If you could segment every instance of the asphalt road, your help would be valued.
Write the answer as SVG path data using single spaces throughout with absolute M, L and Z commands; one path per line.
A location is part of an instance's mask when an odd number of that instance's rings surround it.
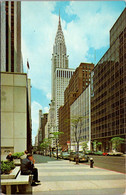
M 110 170 L 119 172 L 124 173 L 126 173 L 126 157 L 122 156 L 121 157 L 117 156 L 101 156 L 89 155 L 89 159 L 90 158 L 92 157 L 94 161 L 94 166 L 101 168 L 107 169 Z M 50 161 L 57 161 L 57 159 L 56 159 L 52 157 L 51 158 L 48 156 L 44 156 L 35 154 L 34 157 L 36 161 L 36 163 L 46 163 Z M 58 160 L 59 162 L 60 160 L 60 159 Z M 90 163 L 89 161 L 88 164 Z
M 122 156 L 101 156 L 89 155 L 89 159 L 90 158 L 92 157 L 94 161 L 94 166 L 101 168 L 104 168 L 110 170 L 119 172 L 124 173 L 126 173 L 126 157 Z M 89 160 L 88 165 L 90 162 Z

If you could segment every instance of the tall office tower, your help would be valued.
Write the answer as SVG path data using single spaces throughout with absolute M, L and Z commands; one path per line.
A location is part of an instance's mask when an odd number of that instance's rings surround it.
M 100 150 L 107 152 L 113 150 L 112 145 L 110 141 L 112 137 L 117 137 L 126 138 L 126 122 L 125 118 L 126 114 L 126 94 L 125 90 L 126 84 L 126 19 L 126 7 L 113 26 L 110 31 L 110 47 L 95 67 L 94 69 L 93 82 L 93 95 L 91 99 L 91 136 L 92 142 L 96 140 L 102 142 Z M 117 149 L 123 152 L 126 152 L 126 140 L 125 144 L 121 144 L 121 147 Z
M 21 152 L 27 149 L 30 153 L 32 148 L 31 136 L 32 132 L 31 117 L 31 88 L 30 79 L 27 78 L 27 74 L 23 73 L 22 59 L 21 50 L 21 1 L 6 1 L 4 2 L 0 2 L 0 36 L 1 41 L 0 48 L 1 56 L 0 60 L 1 74 L 1 115 L 1 156 L 4 161 L 6 156 L 9 151 L 13 153 L 17 152 Z
M 0 39 L 1 45 L 0 44 L 1 49 L 0 47 L 1 54 L 0 63 L 1 71 L 5 71 L 5 65 L 6 67 L 5 63 L 6 59 L 5 61 L 6 57 L 6 43 L 5 39 L 6 41 L 5 37 L 6 33 L 5 28 L 6 24 L 5 26 L 5 17 L 6 19 L 5 15 L 6 17 L 5 10 L 5 2 L 0 2 L 0 35 L 1 35 Z
M 60 106 L 64 104 L 64 92 L 74 71 L 74 69 L 68 69 L 68 58 L 66 48 L 65 41 L 61 25 L 60 17 L 59 15 L 59 20 L 57 34 L 56 32 L 55 42 L 53 46 L 52 63 L 52 100 L 54 103 L 54 108 L 55 126 L 55 130 L 53 131 L 57 131 L 58 121 L 58 110 Z
M 67 70 L 68 66 L 68 56 L 66 54 L 66 48 L 65 41 L 61 25 L 60 16 L 59 17 L 59 22 L 57 31 L 55 39 L 55 42 L 53 46 L 52 62 L 52 99 L 55 100 L 55 74 L 56 68 L 66 68 Z
M 1 64 L 1 71 L 6 72 L 23 72 L 23 67 L 21 49 L 21 3 L 19 0 L 18 2 L 14 1 L 7 1 L 5 2 L 1 2 L 0 7 L 1 12 L 0 15 L 1 21 L 0 25 L 1 33 L 1 43 L 2 41 L 1 47 L 2 57 L 0 62 Z

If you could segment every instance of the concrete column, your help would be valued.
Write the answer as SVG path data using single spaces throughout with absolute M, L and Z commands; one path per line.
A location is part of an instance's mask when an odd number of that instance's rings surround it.
M 17 2 L 14 2 L 14 72 L 17 72 Z
M 6 69 L 6 17 L 5 6 L 5 2 L 1 2 L 0 5 L 0 27 L 1 41 L 1 62 L 0 60 L 1 67 L 1 71 L 4 71 L 5 73 Z
M 11 3 L 12 2 L 8 1 L 8 19 L 7 17 L 8 21 L 8 27 L 9 25 L 8 30 L 8 55 L 7 53 L 8 57 L 8 64 L 9 68 L 8 66 L 8 71 L 11 72 Z

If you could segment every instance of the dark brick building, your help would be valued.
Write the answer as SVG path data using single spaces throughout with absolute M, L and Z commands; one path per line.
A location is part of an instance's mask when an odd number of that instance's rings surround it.
M 104 151 L 111 151 L 112 147 L 110 141 L 111 138 L 116 136 L 120 137 L 125 138 L 126 132 L 126 119 L 125 121 L 126 113 L 126 7 L 113 26 L 110 31 L 110 47 L 108 50 L 95 67 L 94 69 L 93 84 L 93 88 L 94 94 L 91 100 L 91 137 L 92 141 L 97 140 L 102 142 L 102 147 L 100 148 Z M 121 151 L 125 152 L 125 144 L 122 144 Z

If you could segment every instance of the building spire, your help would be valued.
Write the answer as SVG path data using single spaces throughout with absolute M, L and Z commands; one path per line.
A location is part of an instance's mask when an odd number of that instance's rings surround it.
M 61 25 L 60 16 L 60 8 L 59 11 L 59 22 L 58 29 L 61 29 Z

